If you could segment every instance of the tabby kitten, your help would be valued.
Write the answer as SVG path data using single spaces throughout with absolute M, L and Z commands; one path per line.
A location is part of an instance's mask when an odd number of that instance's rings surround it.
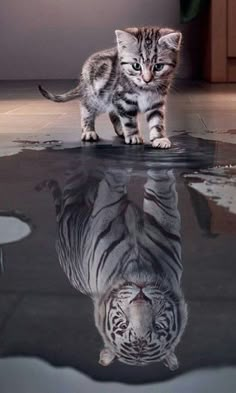
M 63 102 L 79 97 L 81 104 L 82 141 L 96 141 L 98 136 L 95 130 L 95 119 L 99 114 L 108 112 L 117 135 L 123 137 L 126 144 L 142 144 L 143 140 L 138 127 L 137 116 L 138 112 L 144 112 L 149 126 L 150 134 L 150 140 L 154 148 L 169 148 L 171 143 L 166 134 L 165 125 L 165 102 L 167 94 L 178 60 L 178 55 L 182 37 L 180 32 L 165 28 L 153 27 L 145 27 L 141 28 L 128 28 L 124 30 L 116 30 L 117 47 L 93 54 L 84 64 L 78 86 L 65 94 L 54 95 L 39 86 L 39 90 L 46 98 L 58 102 Z

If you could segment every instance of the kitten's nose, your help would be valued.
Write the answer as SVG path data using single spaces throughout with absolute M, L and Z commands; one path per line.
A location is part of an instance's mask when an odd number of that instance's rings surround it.
M 150 83 L 152 79 L 152 75 L 150 71 L 147 71 L 143 73 L 142 77 L 143 81 L 147 84 Z

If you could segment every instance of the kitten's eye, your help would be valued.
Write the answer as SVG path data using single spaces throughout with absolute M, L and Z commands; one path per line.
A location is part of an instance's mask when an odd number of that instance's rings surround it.
M 127 329 L 128 325 L 128 323 L 122 323 L 119 327 L 120 329 L 125 330 Z
M 135 71 L 140 71 L 141 69 L 141 65 L 138 63 L 133 63 L 132 66 Z
M 156 63 L 158 64 L 155 64 L 153 69 L 155 70 L 153 71 L 158 71 L 156 72 L 160 71 L 164 68 L 164 64 L 158 63 L 160 64 Z

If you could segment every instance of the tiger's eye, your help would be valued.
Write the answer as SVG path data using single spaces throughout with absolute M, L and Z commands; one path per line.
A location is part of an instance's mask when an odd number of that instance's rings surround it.
M 158 63 L 160 64 L 156 63 L 158 64 L 155 64 L 153 69 L 155 70 L 153 71 L 160 71 L 164 68 L 164 64 Z
M 132 66 L 135 71 L 140 71 L 141 69 L 141 65 L 138 63 L 133 63 Z
M 127 329 L 128 325 L 127 323 L 123 323 L 120 325 L 120 329 L 124 330 Z

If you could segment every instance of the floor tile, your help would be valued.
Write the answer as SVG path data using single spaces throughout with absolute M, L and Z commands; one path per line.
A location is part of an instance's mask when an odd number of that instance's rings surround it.
M 199 111 L 199 114 L 207 129 L 212 130 L 216 130 L 235 129 L 236 127 L 236 110 L 233 114 L 233 112 L 227 112 L 223 113 L 218 111 L 210 111 L 206 110 L 204 111 Z
M 54 120 L 58 119 L 61 115 L 57 114 L 58 115 L 54 115 L 48 114 L 47 116 L 39 115 L 26 115 L 26 116 L 6 114 L 0 114 L 0 133 L 12 132 L 14 133 L 18 132 L 21 133 L 30 132 L 33 130 L 39 129 L 46 125 Z

